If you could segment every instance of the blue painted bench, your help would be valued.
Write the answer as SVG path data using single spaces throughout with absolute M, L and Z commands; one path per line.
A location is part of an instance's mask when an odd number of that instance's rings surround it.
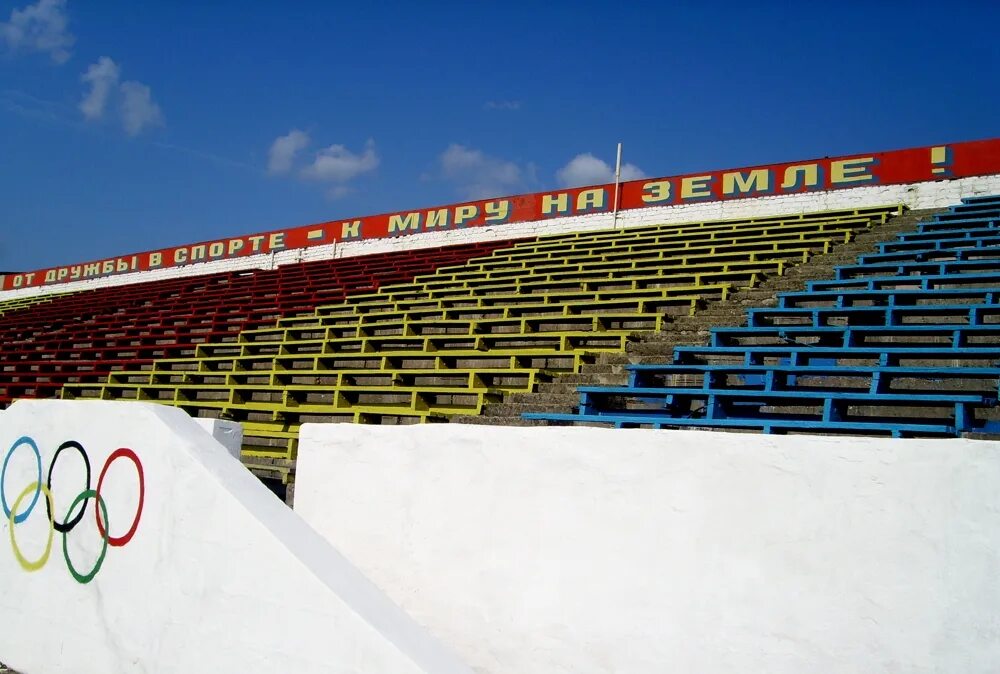
M 656 429 L 692 427 L 696 428 L 737 429 L 758 430 L 765 434 L 782 434 L 790 432 L 833 434 L 837 433 L 887 435 L 894 437 L 928 436 L 955 437 L 959 433 L 953 424 L 912 423 L 876 420 L 860 422 L 855 420 L 836 422 L 821 422 L 788 418 L 760 419 L 719 419 L 708 421 L 703 419 L 681 418 L 643 414 L 622 413 L 613 415 L 590 415 L 547 413 L 524 413 L 524 419 L 570 424 L 604 424 L 619 428 L 629 428 L 648 427 Z
M 906 381 L 909 391 L 915 379 L 933 388 L 947 382 L 969 385 L 974 382 L 983 389 L 978 393 L 994 396 L 1000 389 L 1000 367 L 901 367 L 816 365 L 806 366 L 778 365 L 634 364 L 626 367 L 629 377 L 629 386 L 636 388 L 671 386 L 676 378 L 701 377 L 702 389 L 717 388 L 731 377 L 739 379 L 742 386 L 756 387 L 761 390 L 786 390 L 800 385 L 801 378 L 811 381 L 818 379 L 852 380 L 851 384 L 861 391 L 861 386 L 870 393 L 889 393 L 893 385 Z M 941 389 L 913 389 L 928 392 Z M 684 385 L 691 388 L 690 381 Z
M 816 326 L 824 325 L 833 320 L 846 320 L 851 325 L 888 326 L 902 325 L 905 318 L 935 318 L 938 322 L 948 318 L 966 325 L 984 325 L 987 317 L 1000 316 L 1000 304 L 963 304 L 943 305 L 896 306 L 885 307 L 871 306 L 843 307 L 751 308 L 746 311 L 748 327 L 759 327 L 806 324 Z M 798 322 L 779 323 L 775 321 L 794 321 Z
M 981 221 L 960 229 L 951 230 L 946 234 L 940 231 L 924 231 L 910 232 L 897 234 L 895 243 L 933 242 L 945 237 L 952 240 L 962 238 L 985 238 L 997 236 L 998 232 L 997 220 L 991 221 Z
M 935 221 L 921 223 L 915 230 L 897 234 L 896 241 L 906 241 L 902 236 L 927 237 L 928 242 L 937 237 L 947 239 L 954 239 L 963 237 L 976 238 L 989 238 L 997 235 L 998 228 L 1000 228 L 1000 216 L 992 215 L 988 217 L 960 219 L 939 222 Z M 969 231 L 978 233 L 969 237 Z
M 922 234 L 939 233 L 945 235 L 949 232 L 959 232 L 966 228 L 981 228 L 985 227 L 994 228 L 1000 227 L 1000 216 L 990 216 L 986 217 L 970 217 L 966 219 L 945 221 L 922 221 L 917 226 L 916 233 Z M 896 236 L 909 236 L 914 233 L 905 233 Z
M 924 302 L 949 300 L 953 304 L 996 304 L 1000 295 L 1000 287 L 921 289 L 854 289 L 819 291 L 815 290 L 778 293 L 778 308 L 798 308 L 804 303 L 823 303 L 834 308 L 844 308 L 856 306 L 860 302 L 869 302 L 878 307 L 913 306 L 925 306 Z
M 977 271 L 990 271 L 1000 268 L 1000 248 L 995 256 L 971 260 L 957 260 L 917 262 L 894 262 L 874 264 L 856 264 L 839 266 L 834 268 L 835 280 L 845 280 L 868 276 L 906 276 L 918 274 L 938 275 L 971 273 Z
M 968 247 L 980 247 L 1000 245 L 1000 234 L 995 230 L 987 230 L 989 234 L 982 234 L 971 236 L 959 236 L 955 235 L 938 237 L 924 241 L 890 241 L 877 244 L 879 253 L 901 252 L 931 250 L 943 250 L 960 249 Z
M 738 357 L 744 365 L 761 365 L 773 360 L 783 360 L 783 364 L 794 365 L 827 364 L 844 361 L 871 361 L 872 365 L 887 366 L 899 366 L 904 361 L 948 361 L 954 368 L 973 365 L 990 367 L 1000 364 L 1000 345 L 967 347 L 959 349 L 921 346 L 900 348 L 895 346 L 863 347 L 850 348 L 787 345 L 783 346 L 742 346 L 734 347 L 678 346 L 674 348 L 674 364 L 693 364 L 705 362 L 706 358 L 725 359 L 729 362 Z M 981 361 L 990 361 L 985 366 Z
M 990 194 L 988 195 L 980 195 L 963 197 L 961 200 L 961 205 L 978 205 L 995 204 L 1000 208 L 1000 194 Z M 957 206 L 957 205 L 952 208 L 962 208 L 962 206 Z
M 1000 264 L 996 264 L 996 271 L 976 273 L 931 274 L 907 276 L 876 276 L 839 280 L 808 281 L 807 292 L 818 292 L 838 290 L 871 290 L 895 288 L 903 286 L 924 290 L 930 290 L 959 287 L 970 287 L 977 284 L 994 286 L 1000 291 Z
M 858 264 L 862 265 L 873 264 L 921 262 L 975 260 L 989 258 L 995 258 L 1000 252 L 1000 246 L 996 245 L 985 246 L 981 245 L 958 249 L 909 251 L 905 252 L 881 253 L 866 254 L 858 256 Z
M 800 340 L 815 339 L 819 345 L 849 348 L 867 346 L 870 340 L 885 339 L 899 340 L 890 345 L 898 347 L 906 340 L 917 340 L 932 337 L 942 337 L 947 339 L 949 347 L 958 349 L 973 345 L 972 340 L 990 339 L 995 344 L 1000 344 L 1000 324 L 992 324 L 975 326 L 953 325 L 909 324 L 898 326 L 798 326 L 776 327 L 721 327 L 711 329 L 708 346 L 740 346 L 743 340 L 770 340 L 781 343 L 799 343 L 803 346 L 811 346 Z M 912 348 L 922 348 L 933 344 L 926 342 L 911 341 Z
M 838 390 L 781 390 L 664 388 L 596 387 L 585 386 L 578 389 L 580 395 L 579 414 L 588 416 L 605 414 L 636 413 L 666 414 L 687 418 L 697 414 L 702 420 L 775 418 L 780 415 L 801 419 L 810 418 L 818 422 L 835 422 L 851 420 L 850 406 L 893 408 L 922 408 L 924 412 L 936 408 L 948 408 L 955 428 L 961 432 L 975 430 L 978 426 L 974 414 L 975 409 L 996 406 L 998 397 L 963 393 L 875 393 Z M 796 412 L 784 413 L 762 408 L 795 407 Z M 616 405 L 621 403 L 645 406 L 620 408 L 608 405 L 612 400 Z M 818 408 L 820 414 L 804 412 L 805 407 Z M 942 423 L 939 418 L 931 423 Z
M 946 211 L 933 215 L 930 220 L 936 222 L 961 221 L 962 219 L 985 218 L 992 218 L 1000 216 L 1000 205 L 993 203 L 985 203 L 981 204 L 966 204 L 951 208 Z
M 994 203 L 980 203 L 976 204 L 967 204 L 954 206 L 945 211 L 932 216 L 934 220 L 939 220 L 946 221 L 964 217 L 968 217 L 973 214 L 980 215 L 986 215 L 1000 213 L 1000 208 Z

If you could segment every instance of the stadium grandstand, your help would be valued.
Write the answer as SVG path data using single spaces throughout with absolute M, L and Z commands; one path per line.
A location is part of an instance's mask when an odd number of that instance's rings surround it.
M 0 478 L 13 558 L 28 573 L 45 566 L 57 530 L 71 578 L 87 586 L 109 558 L 93 592 L 77 602 L 99 611 L 109 638 L 99 651 L 111 671 L 169 656 L 166 671 L 228 671 L 279 656 L 289 671 L 323 671 L 324 657 L 359 664 L 334 671 L 431 672 L 655 671 L 678 642 L 664 639 L 657 621 L 668 608 L 689 615 L 698 634 L 732 619 L 725 629 L 750 635 L 727 662 L 780 658 L 757 644 L 807 605 L 820 615 L 815 640 L 829 639 L 826 611 L 887 621 L 906 634 L 923 634 L 922 609 L 908 605 L 914 584 L 935 583 L 969 603 L 968 621 L 986 620 L 992 595 L 977 598 L 979 574 L 940 575 L 940 557 L 958 546 L 948 525 L 923 533 L 945 502 L 969 546 L 985 545 L 995 450 L 1000 424 L 1000 138 L 585 186 L 326 222 L 0 276 L 0 398 L 6 477 L 12 454 L 32 448 L 38 461 L 11 468 L 28 486 L 17 499 Z M 41 624 L 28 622 L 0 641 L 4 659 L 25 671 L 77 671 L 35 649 Z M 54 514 L 54 461 L 66 449 L 84 457 L 86 487 L 61 520 Z M 63 615 L 60 596 L 15 579 L 0 566 L 5 602 Z M 49 506 L 49 539 L 37 564 L 20 552 L 21 522 L 39 502 Z M 285 507 L 189 419 L 239 426 L 239 460 L 294 510 Z M 101 551 L 67 543 L 90 498 Z M 160 584 L 171 599 L 135 621 L 137 583 Z M 829 558 L 849 568 L 850 582 L 809 576 Z M 862 548 L 878 559 L 915 554 L 922 561 L 851 566 Z M 84 448 L 89 432 L 110 448 L 102 470 Z M 119 549 L 152 528 L 163 532 L 163 542 Z M 107 487 L 132 462 L 139 485 Z M 86 553 L 97 560 L 89 576 L 71 561 Z M 600 668 L 606 653 L 637 668 Z M 858 649 L 893 640 L 876 629 Z M 733 494 L 733 508 L 700 494 Z M 676 589 L 691 582 L 700 588 L 692 600 Z M 89 654 L 85 629 L 71 647 Z M 979 644 L 972 628 L 954 643 Z M 888 501 L 868 488 L 890 484 Z M 131 529 L 118 513 L 136 509 Z M 898 662 L 924 662 L 907 651 Z
M 998 249 L 1000 139 L 595 186 L 331 222 L 62 267 L 3 275 L 0 296 L 0 405 L 21 398 L 136 400 L 177 406 L 192 416 L 237 421 L 244 427 L 244 462 L 279 491 L 293 483 L 299 427 L 310 422 L 389 424 L 460 422 L 500 424 L 542 423 L 924 436 L 952 436 L 996 431 Z

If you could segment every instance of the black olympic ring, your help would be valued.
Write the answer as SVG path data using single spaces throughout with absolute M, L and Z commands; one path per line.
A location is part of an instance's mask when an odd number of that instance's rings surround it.
M 63 450 L 70 448 L 77 450 L 83 459 L 86 470 L 86 482 L 85 491 L 91 490 L 91 467 L 88 455 L 80 443 L 70 440 L 61 444 L 56 451 L 52 459 L 49 467 L 46 485 L 51 492 L 52 486 L 52 475 L 58 459 Z M 61 522 L 54 520 L 48 499 L 45 500 L 48 517 L 53 520 L 53 525 L 56 531 L 62 533 L 70 533 L 82 520 L 86 511 L 86 507 L 80 509 L 76 516 L 66 522 Z

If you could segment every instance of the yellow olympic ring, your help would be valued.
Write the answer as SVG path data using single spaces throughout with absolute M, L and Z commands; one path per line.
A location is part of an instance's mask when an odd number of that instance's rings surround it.
M 16 558 L 25 571 L 34 572 L 45 566 L 50 555 L 52 542 L 55 530 L 53 517 L 54 509 L 54 501 L 51 493 L 47 486 L 38 482 L 35 482 L 27 486 L 14 502 L 9 519 L 9 533 L 11 545 Z M 22 501 L 39 488 L 47 500 L 49 507 L 49 533 L 45 549 L 40 559 L 34 562 L 27 560 L 21 552 L 17 544 L 14 531 L 15 525 L 15 516 Z

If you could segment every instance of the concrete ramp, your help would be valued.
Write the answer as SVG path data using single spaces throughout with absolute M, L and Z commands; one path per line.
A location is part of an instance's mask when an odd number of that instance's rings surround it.
M 413 621 L 180 410 L 151 404 L 98 402 L 21 401 L 0 415 L 3 512 L 0 540 L 0 660 L 23 674 L 208 673 L 248 674 L 252 672 L 463 673 L 471 672 Z
M 412 427 L 309 425 L 302 429 L 295 509 L 414 617 L 480 672 L 493 674 L 682 673 L 848 674 L 931 673 L 996 674 L 1000 661 L 1000 443 L 755 435 L 681 431 L 479 427 L 453 424 Z

